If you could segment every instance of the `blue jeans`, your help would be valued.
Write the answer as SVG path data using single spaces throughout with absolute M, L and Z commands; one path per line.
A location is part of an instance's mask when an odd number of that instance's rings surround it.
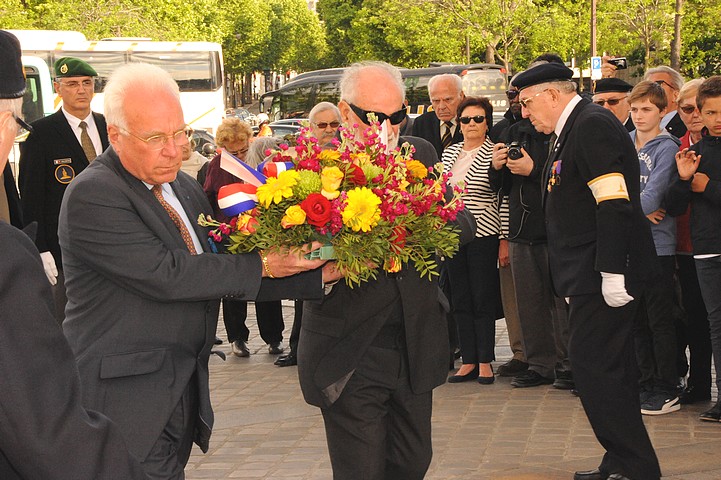
M 701 291 L 708 314 L 708 318 L 712 350 L 716 372 L 716 377 L 717 391 L 721 392 L 721 256 L 702 259 L 695 259 L 698 279 Z

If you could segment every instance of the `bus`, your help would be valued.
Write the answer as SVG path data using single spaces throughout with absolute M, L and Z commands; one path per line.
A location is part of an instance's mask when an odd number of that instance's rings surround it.
M 407 109 L 409 114 L 421 114 L 432 109 L 427 88 L 428 81 L 435 75 L 447 73 L 457 74 L 462 78 L 464 94 L 468 95 L 488 97 L 494 109 L 494 117 L 500 120 L 508 107 L 508 102 L 505 94 L 508 86 L 507 73 L 502 66 L 491 64 L 473 64 L 469 65 L 451 64 L 433 64 L 427 68 L 409 69 L 400 69 L 406 88 Z M 277 90 L 268 92 L 261 96 L 259 108 L 261 112 L 267 112 L 271 121 L 289 118 L 307 118 L 311 108 L 322 100 L 336 104 L 340 98 L 339 81 L 346 68 L 333 68 L 302 73 Z
M 9 30 L 19 38 L 23 55 L 41 58 L 51 69 L 57 59 L 67 56 L 79 58 L 89 63 L 98 73 L 95 82 L 95 96 L 90 107 L 95 111 L 103 113 L 103 90 L 111 72 L 120 65 L 130 62 L 143 62 L 157 65 L 170 73 L 180 87 L 180 98 L 186 121 L 191 127 L 214 132 L 224 117 L 225 107 L 224 79 L 222 49 L 219 44 L 210 42 L 158 42 L 140 38 L 115 38 L 89 42 L 81 32 L 42 30 Z M 60 99 L 55 95 L 55 110 L 59 107 Z

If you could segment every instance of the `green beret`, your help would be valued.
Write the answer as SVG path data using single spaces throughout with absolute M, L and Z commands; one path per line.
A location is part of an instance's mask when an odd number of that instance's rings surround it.
M 87 76 L 94 77 L 98 76 L 97 72 L 86 62 L 80 59 L 72 57 L 62 57 L 55 62 L 54 69 L 56 78 L 67 77 Z

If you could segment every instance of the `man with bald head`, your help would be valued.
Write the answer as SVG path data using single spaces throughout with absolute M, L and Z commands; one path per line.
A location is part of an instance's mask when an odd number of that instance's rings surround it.
M 634 479 L 657 480 L 661 477 L 658 461 L 641 418 L 637 370 L 632 329 L 637 301 L 654 269 L 654 247 L 648 222 L 641 209 L 639 187 L 639 165 L 636 151 L 625 129 L 612 113 L 578 96 L 570 68 L 550 62 L 527 70 L 515 79 L 524 118 L 528 118 L 537 131 L 551 135 L 551 152 L 542 172 L 543 199 L 546 217 L 550 271 L 555 291 L 569 303 L 569 354 L 576 387 L 594 433 L 606 452 L 598 469 L 574 474 L 574 480 L 613 480 Z
M 458 106 L 465 96 L 462 90 L 462 80 L 460 76 L 453 74 L 441 74 L 433 77 L 428 82 L 428 93 L 434 110 L 425 113 L 414 120 L 412 135 L 428 140 L 435 148 L 439 158 L 445 148 L 464 139 L 456 118 Z

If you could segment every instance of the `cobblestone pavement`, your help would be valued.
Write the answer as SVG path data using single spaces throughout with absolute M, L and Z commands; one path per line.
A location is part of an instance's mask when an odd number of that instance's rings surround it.
M 483 480 L 538 480 L 572 479 L 574 470 L 595 469 L 603 452 L 594 437 L 578 399 L 569 393 L 544 386 L 527 389 L 511 388 L 510 379 L 498 377 L 494 384 L 487 386 L 473 382 L 443 385 L 435 390 L 433 424 L 434 458 L 426 478 L 430 480 L 478 479 Z M 253 308 L 249 308 L 250 347 L 253 354 L 248 358 L 238 358 L 231 354 L 222 322 L 218 322 L 218 334 L 225 342 L 217 348 L 228 355 L 226 362 L 213 355 L 210 366 L 211 393 L 216 415 L 209 453 L 203 454 L 195 447 L 186 470 L 187 479 L 232 479 L 327 480 L 332 478 L 321 416 L 318 409 L 304 403 L 299 387 L 296 367 L 277 367 L 257 331 Z M 644 419 L 661 463 L 664 478 L 683 480 L 721 480 L 721 424 L 701 422 L 696 418 L 709 404 L 685 406 L 678 412 Z M 511 357 L 504 321 L 498 321 L 496 333 L 497 366 Z M 285 336 L 289 335 L 293 314 L 292 302 L 284 302 Z

